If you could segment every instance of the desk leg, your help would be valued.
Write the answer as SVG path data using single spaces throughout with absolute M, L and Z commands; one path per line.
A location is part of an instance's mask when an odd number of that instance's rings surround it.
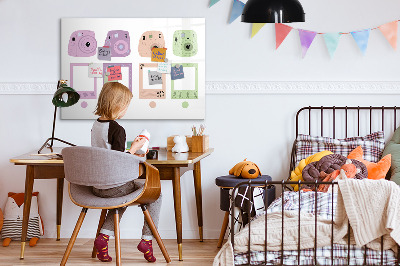
M 194 181 L 195 193 L 196 201 L 197 213 L 199 230 L 200 242 L 203 242 L 203 225 L 202 206 L 202 199 L 201 180 L 201 172 L 200 161 L 196 163 L 195 162 L 193 173 L 194 177 Z
M 180 175 L 180 169 L 181 168 L 177 167 L 172 168 L 174 169 L 173 186 L 174 203 L 175 215 L 176 225 L 177 237 L 178 249 L 179 257 L 179 261 L 182 261 L 182 221 L 181 200 L 181 196 Z
M 20 259 L 24 259 L 24 254 L 26 242 L 28 227 L 29 218 L 31 203 L 33 186 L 34 182 L 34 166 L 30 165 L 27 165 L 26 173 L 25 188 L 24 200 L 23 219 L 22 225 L 21 242 L 21 250 Z
M 58 178 L 57 181 L 57 222 L 57 241 L 60 241 L 60 234 L 61 224 L 62 212 L 63 194 L 64 182 L 64 178 Z

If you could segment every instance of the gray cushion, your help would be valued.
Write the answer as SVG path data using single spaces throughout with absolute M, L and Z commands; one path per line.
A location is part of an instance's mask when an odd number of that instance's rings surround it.
M 92 193 L 92 187 L 88 186 L 79 185 L 70 183 L 70 194 L 73 200 L 80 205 L 88 206 L 93 207 L 110 207 L 120 205 L 131 201 L 137 197 L 143 190 L 144 186 L 128 195 L 120 197 L 112 198 L 103 198 L 96 196 Z M 136 180 L 135 183 L 138 182 L 145 182 L 145 180 Z
M 388 154 L 391 154 L 391 167 L 388 173 L 389 177 L 390 175 L 390 180 L 395 182 L 396 184 L 400 185 L 400 127 L 398 128 L 397 128 L 391 140 L 386 144 L 382 157 L 383 157 Z

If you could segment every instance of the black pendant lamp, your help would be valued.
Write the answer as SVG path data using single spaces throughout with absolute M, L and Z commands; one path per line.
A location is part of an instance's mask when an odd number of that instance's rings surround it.
M 241 21 L 248 23 L 282 23 L 301 22 L 305 22 L 305 14 L 303 8 L 301 4 L 298 0 L 249 0 L 245 5 L 242 14 Z

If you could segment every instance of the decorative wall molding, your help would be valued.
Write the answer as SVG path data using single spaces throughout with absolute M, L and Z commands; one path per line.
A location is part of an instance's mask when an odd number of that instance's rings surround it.
M 400 81 L 373 81 L 369 82 L 365 81 L 331 81 L 320 82 L 314 81 L 285 81 L 259 82 L 213 81 L 211 82 L 206 82 L 206 94 L 400 94 Z M 53 94 L 57 84 L 55 83 L 0 83 L 0 94 Z

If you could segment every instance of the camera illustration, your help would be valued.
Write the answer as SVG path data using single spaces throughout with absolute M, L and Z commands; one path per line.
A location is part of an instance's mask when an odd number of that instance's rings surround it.
M 107 37 L 105 41 L 104 46 L 109 46 L 111 49 L 111 57 L 125 57 L 129 55 L 131 51 L 130 48 L 130 38 L 129 33 L 128 31 L 118 30 L 113 30 L 108 32 Z
M 71 34 L 68 46 L 68 55 L 75 57 L 88 57 L 92 56 L 96 54 L 97 44 L 97 43 L 94 32 L 89 30 L 78 30 L 80 31 L 76 31 Z
M 173 54 L 177 56 L 184 57 L 191 57 L 196 55 L 198 51 L 197 36 L 196 32 L 192 30 L 178 30 L 174 32 L 173 41 Z
M 151 53 L 153 48 L 165 48 L 165 41 L 163 33 L 159 31 L 145 31 L 140 38 L 139 42 L 138 51 L 140 56 L 143 57 L 151 57 Z

